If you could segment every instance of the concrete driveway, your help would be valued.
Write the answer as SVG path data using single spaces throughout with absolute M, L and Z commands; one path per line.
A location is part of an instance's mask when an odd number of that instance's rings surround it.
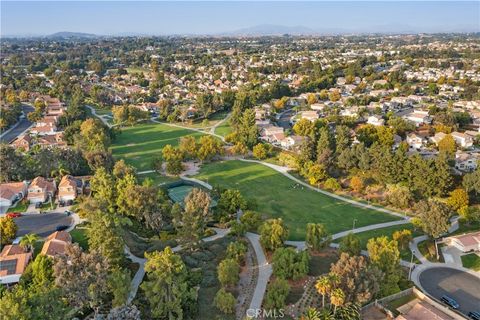
M 448 295 L 457 301 L 461 307 L 459 309 L 462 313 L 467 314 L 471 311 L 480 311 L 480 278 L 466 272 L 459 270 L 446 267 L 435 267 L 433 268 L 429 268 L 422 272 L 419 277 L 420 283 L 424 290 L 434 297 L 440 300 L 442 295 Z
M 29 233 L 35 233 L 41 237 L 45 237 L 56 231 L 56 227 L 60 225 L 71 225 L 73 222 L 73 218 L 62 213 L 56 212 L 58 213 L 32 214 L 24 215 L 20 217 L 14 219 L 18 227 L 17 236 L 23 236 Z

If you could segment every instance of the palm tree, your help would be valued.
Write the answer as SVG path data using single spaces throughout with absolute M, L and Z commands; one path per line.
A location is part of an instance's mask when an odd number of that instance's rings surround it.
M 33 252 L 34 245 L 39 239 L 38 235 L 31 233 L 30 233 L 26 235 L 20 240 L 20 246 L 25 249 L 29 252 Z
M 331 280 L 329 276 L 320 276 L 315 285 L 315 289 L 316 288 L 318 293 L 322 295 L 322 306 L 324 309 L 325 305 L 325 296 L 330 292 L 332 288 L 332 284 Z
M 341 306 L 344 304 L 345 300 L 345 294 L 342 289 L 337 288 L 337 289 L 332 290 L 330 297 L 330 301 L 331 303 L 334 307 L 334 314 L 335 316 L 336 312 L 337 307 Z

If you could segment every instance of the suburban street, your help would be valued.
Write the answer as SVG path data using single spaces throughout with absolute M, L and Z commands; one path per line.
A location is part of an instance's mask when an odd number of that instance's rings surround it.
M 419 280 L 424 290 L 435 298 L 439 299 L 445 294 L 456 300 L 460 306 L 459 310 L 465 314 L 471 311 L 478 311 L 480 307 L 480 278 L 474 276 L 468 273 L 458 270 L 446 267 L 436 267 L 427 269 L 420 274 Z
M 55 212 L 57 213 L 33 214 L 24 215 L 15 219 L 18 229 L 17 236 L 23 236 L 29 233 L 35 233 L 42 237 L 47 236 L 56 231 L 56 227 L 60 225 L 71 225 L 74 219 L 70 216 L 67 216 L 63 213 Z
M 0 137 L 0 142 L 10 143 L 14 140 L 22 133 L 32 125 L 32 124 L 27 118 L 27 114 L 33 111 L 35 109 L 30 105 L 23 104 L 22 109 L 25 115 L 25 118 L 21 119 L 20 120 L 11 130 Z

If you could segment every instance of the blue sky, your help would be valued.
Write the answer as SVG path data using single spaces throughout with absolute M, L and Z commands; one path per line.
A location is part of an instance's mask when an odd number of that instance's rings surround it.
M 365 2 L 361 1 L 313 2 L 296 1 L 264 2 L 254 1 L 248 2 L 222 1 L 204 2 L 200 1 L 162 2 L 149 1 L 145 2 L 113 1 L 98 2 L 94 1 L 77 2 L 73 1 L 5 1 L 1 0 L 1 35 L 43 35 L 63 31 L 83 32 L 108 35 L 135 33 L 158 35 L 177 34 L 216 34 L 264 24 L 291 26 L 304 26 L 318 31 L 379 32 L 405 31 L 424 32 L 447 32 L 480 31 L 480 2 L 446 1 L 409 2 L 405 1 L 382 1 Z

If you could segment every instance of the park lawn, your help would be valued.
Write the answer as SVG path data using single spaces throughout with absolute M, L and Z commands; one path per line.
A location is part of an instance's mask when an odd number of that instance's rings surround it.
M 217 134 L 224 137 L 231 133 L 232 132 L 232 128 L 230 125 L 228 120 L 224 122 L 217 127 L 215 129 L 215 134 Z
M 152 173 L 147 173 L 138 175 L 138 178 L 139 182 L 143 182 L 144 180 L 148 178 L 152 180 L 153 180 L 154 185 L 161 185 L 177 181 L 180 179 L 176 177 L 165 176 L 156 172 L 150 172 Z
M 282 218 L 290 230 L 289 239 L 294 240 L 305 240 L 306 223 L 323 223 L 329 232 L 334 233 L 350 229 L 354 219 L 358 219 L 355 224 L 359 227 L 379 223 L 398 220 L 399 218 L 380 212 L 357 207 L 345 202 L 303 187 L 274 170 L 258 163 L 249 163 L 236 160 L 210 163 L 203 166 L 196 178 L 206 181 L 213 186 L 237 189 L 249 200 L 254 202 L 257 206 L 257 211 L 267 218 Z
M 150 71 L 146 68 L 138 67 L 128 67 L 124 69 L 126 70 L 128 74 L 137 73 L 143 73 L 148 72 Z
M 150 170 L 152 161 L 155 156 L 161 156 L 161 150 L 165 145 L 170 144 L 174 146 L 178 145 L 180 138 L 184 136 L 190 135 L 197 138 L 201 136 L 201 133 L 181 128 L 169 126 L 165 124 L 153 123 L 140 124 L 130 127 L 123 128 L 121 133 L 116 138 L 111 148 L 113 155 L 116 159 L 124 159 L 126 163 L 132 165 L 139 171 Z
M 465 268 L 467 268 L 471 269 L 475 271 L 480 271 L 480 256 L 474 253 L 472 253 L 465 255 L 461 256 L 462 264 Z

